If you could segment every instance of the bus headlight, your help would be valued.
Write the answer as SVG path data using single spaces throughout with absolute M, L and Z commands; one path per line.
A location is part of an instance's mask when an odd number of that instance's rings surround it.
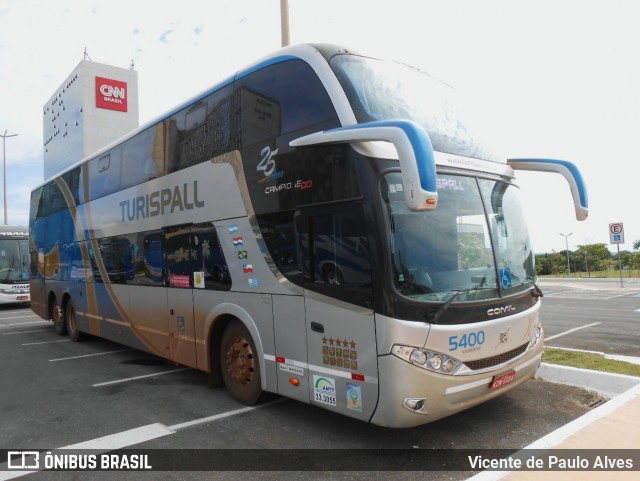
M 395 356 L 419 367 L 438 373 L 451 375 L 455 373 L 463 363 L 456 359 L 440 353 L 410 346 L 394 345 L 390 352 Z

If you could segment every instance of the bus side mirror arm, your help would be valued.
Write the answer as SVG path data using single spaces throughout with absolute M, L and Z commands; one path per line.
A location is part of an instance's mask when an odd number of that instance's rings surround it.
M 521 158 L 523 159 L 508 159 L 507 162 L 514 170 L 522 170 L 559 173 L 565 177 L 569 184 L 574 203 L 577 221 L 584 221 L 588 216 L 588 202 L 586 186 L 578 169 L 574 164 L 569 161 L 550 159 Z
M 345 143 L 371 141 L 384 141 L 391 142 L 397 150 L 402 174 L 405 201 L 409 209 L 415 211 L 435 210 L 437 203 L 436 170 L 432 144 L 426 131 L 416 123 L 408 120 L 394 120 L 392 121 L 377 121 L 360 124 L 356 124 L 319 132 L 301 137 L 290 142 L 290 146 L 294 147 L 336 143 Z

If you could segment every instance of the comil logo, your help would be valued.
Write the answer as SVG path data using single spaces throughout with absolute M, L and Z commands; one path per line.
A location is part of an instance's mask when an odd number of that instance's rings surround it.
M 95 91 L 96 95 L 96 107 L 99 108 L 108 109 L 127 112 L 127 83 L 122 81 L 100 77 L 96 77 Z

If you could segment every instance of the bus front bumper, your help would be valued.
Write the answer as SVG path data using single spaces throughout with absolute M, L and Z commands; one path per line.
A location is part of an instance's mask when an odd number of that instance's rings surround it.
M 439 374 L 412 365 L 392 355 L 382 356 L 378 358 L 379 380 L 385 389 L 380 389 L 378 406 L 371 419 L 373 424 L 389 427 L 413 427 L 432 422 L 485 402 L 503 394 L 533 378 L 542 360 L 543 344 L 541 342 L 522 357 L 494 371 L 482 374 L 455 376 Z M 497 388 L 491 389 L 492 381 L 504 375 L 510 381 Z

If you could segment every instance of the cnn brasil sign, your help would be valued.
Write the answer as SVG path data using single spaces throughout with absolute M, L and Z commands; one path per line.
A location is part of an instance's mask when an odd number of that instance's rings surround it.
M 127 83 L 122 81 L 100 77 L 95 77 L 95 84 L 96 106 L 98 108 L 108 109 L 127 112 Z

